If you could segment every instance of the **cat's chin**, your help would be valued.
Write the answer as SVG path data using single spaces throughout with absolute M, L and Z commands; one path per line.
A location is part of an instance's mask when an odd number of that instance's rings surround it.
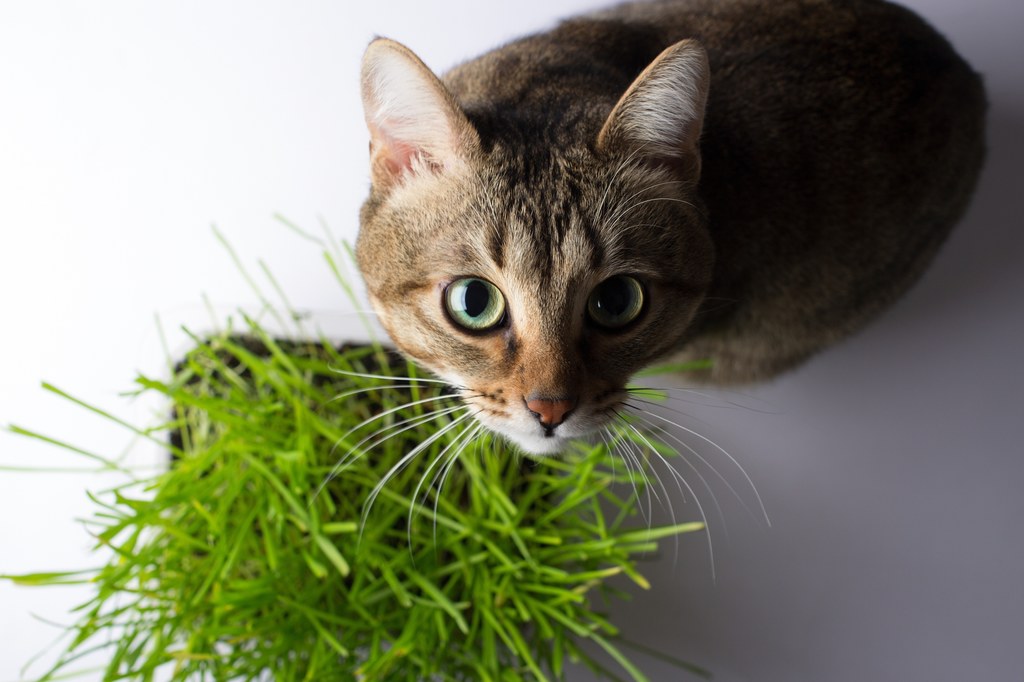
M 550 437 L 525 436 L 521 435 L 502 434 L 505 438 L 513 443 L 526 455 L 535 458 L 540 458 L 558 455 L 565 450 L 573 439 L 554 436 Z
M 501 436 L 516 446 L 523 455 L 538 459 L 560 455 L 575 438 L 571 437 L 563 437 L 555 435 L 547 436 L 517 433 L 511 433 L 507 431 L 498 431 Z

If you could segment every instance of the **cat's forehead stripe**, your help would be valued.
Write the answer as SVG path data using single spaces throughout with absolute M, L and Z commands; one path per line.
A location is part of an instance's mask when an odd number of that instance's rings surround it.
M 487 236 L 487 253 L 498 268 L 526 267 L 549 286 L 557 268 L 569 265 L 572 270 L 583 268 L 595 269 L 602 264 L 605 253 L 596 224 L 596 217 L 587 215 L 586 193 L 581 178 L 563 163 L 547 159 L 531 159 L 524 156 L 507 163 L 486 201 L 502 201 L 503 216 Z
M 505 252 L 507 245 L 507 226 L 503 220 L 501 223 L 495 225 L 487 232 L 488 236 L 487 246 L 488 250 L 488 254 L 496 267 L 500 269 L 504 267 L 505 263 Z

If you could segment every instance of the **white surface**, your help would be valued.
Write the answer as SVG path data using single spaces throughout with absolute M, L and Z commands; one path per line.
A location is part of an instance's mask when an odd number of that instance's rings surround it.
M 351 239 L 367 184 L 366 149 L 356 78 L 361 49 L 377 32 L 407 42 L 436 70 L 592 3 L 551 0 L 502 4 L 389 2 L 356 10 L 340 3 L 5 3 L 0 6 L 0 358 L 0 422 L 14 422 L 107 454 L 124 449 L 130 436 L 38 388 L 43 379 L 121 415 L 143 421 L 152 408 L 121 399 L 138 369 L 158 374 L 164 358 L 153 315 L 173 334 L 178 325 L 210 326 L 200 296 L 207 293 L 221 312 L 257 303 L 209 228 L 216 222 L 254 273 L 264 257 L 296 306 L 317 311 L 334 326 L 353 318 L 316 249 L 271 219 L 279 212 L 315 233 L 320 215 L 339 236 Z M 715 528 L 718 583 L 712 584 L 701 538 L 686 538 L 675 567 L 670 556 L 648 567 L 655 588 L 615 613 L 629 636 L 712 668 L 718 680 L 1020 680 L 1020 645 L 1024 627 L 1024 495 L 1024 408 L 1024 339 L 1020 172 L 1024 134 L 1024 86 L 1019 77 L 1024 6 L 1014 0 L 917 0 L 910 4 L 934 22 L 987 78 L 990 97 L 990 160 L 972 210 L 921 285 L 868 331 L 771 386 L 749 391 L 743 403 L 769 406 L 770 412 L 700 407 L 701 429 L 743 460 L 773 516 L 770 531 L 751 521 L 718 484 L 729 530 Z M 105 484 L 92 475 L 0 473 L 0 573 L 90 566 L 88 538 L 74 519 L 90 511 L 83 489 Z M 0 582 L 0 681 L 17 679 L 20 666 L 56 634 L 29 614 L 67 622 L 66 609 L 84 596 L 82 590 L 20 590 Z M 0 432 L 0 465 L 69 466 L 79 462 L 41 444 Z M 649 660 L 652 680 L 680 679 L 668 668 Z M 675 505 L 680 515 L 696 516 L 692 505 Z

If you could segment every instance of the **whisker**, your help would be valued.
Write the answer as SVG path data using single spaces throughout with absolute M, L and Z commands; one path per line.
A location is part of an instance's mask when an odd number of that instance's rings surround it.
M 705 511 L 701 502 L 695 491 L 686 480 L 665 458 L 640 430 L 628 423 L 631 429 L 644 441 L 649 449 L 662 463 L 672 475 L 681 494 L 685 498 L 683 487 L 691 494 L 697 506 L 699 514 L 704 525 L 708 546 L 712 580 L 716 581 L 716 575 L 714 553 L 711 531 Z M 721 516 L 721 511 L 714 494 L 701 474 L 694 468 L 695 472 L 711 494 L 713 501 Z M 679 537 L 675 535 L 675 548 L 674 563 L 678 562 Z M 677 522 L 673 513 L 672 520 L 674 526 Z M 724 515 L 722 519 L 724 524 Z
M 615 461 L 616 460 L 615 453 L 606 436 L 609 432 L 607 426 L 601 428 L 598 433 L 606 449 L 613 456 L 609 458 L 611 465 L 611 474 L 613 481 L 616 478 Z
M 405 409 L 428 403 L 437 401 L 447 397 L 439 395 L 408 402 L 388 409 L 369 417 L 347 431 L 338 441 L 340 442 L 367 425 L 373 422 Z
M 729 453 L 715 442 L 699 433 L 665 417 L 653 412 L 645 411 L 646 415 L 658 419 L 687 433 L 700 439 L 713 447 L 728 458 L 731 463 L 738 469 L 745 479 L 754 494 L 760 508 L 763 517 L 768 527 L 771 527 L 771 522 L 761 497 L 755 485 L 743 466 Z M 689 450 L 699 457 L 693 449 L 687 446 Z
M 606 219 L 603 213 L 608 195 L 612 186 L 622 172 L 632 163 L 633 159 L 641 153 L 642 148 L 638 147 L 631 152 L 616 168 L 608 182 L 597 207 L 594 212 L 594 215 L 601 216 L 600 219 L 603 223 Z M 614 225 L 613 221 L 608 221 L 610 225 Z
M 688 205 L 695 208 L 691 203 L 683 200 L 670 197 L 657 197 L 631 203 L 636 197 L 650 193 L 653 189 L 667 185 L 686 185 L 687 183 L 677 180 L 670 180 L 650 185 L 639 190 L 622 202 L 607 222 L 608 228 L 616 233 L 619 232 L 619 223 L 631 213 L 641 206 L 656 201 L 665 200 L 674 201 Z
M 716 475 L 728 488 L 752 517 L 754 517 L 753 513 L 726 478 L 698 452 L 688 444 L 664 428 L 654 424 L 645 418 L 651 413 L 645 410 L 633 414 L 647 426 L 658 433 L 660 437 L 670 438 L 696 457 Z M 699 478 L 703 486 L 710 494 L 718 516 L 722 523 L 723 531 L 728 535 L 727 525 L 724 513 L 713 489 L 698 468 L 683 455 L 677 448 L 676 452 L 682 460 Z M 666 466 L 670 466 L 675 475 L 682 476 L 661 454 L 657 453 Z M 630 409 L 639 410 L 634 406 L 626 404 Z
M 713 544 L 711 534 L 711 530 L 706 513 L 700 500 L 693 488 L 686 479 L 657 449 L 638 429 L 630 425 L 640 438 L 642 438 L 654 454 L 671 473 L 682 495 L 682 486 L 693 496 L 706 531 L 711 569 L 712 579 L 715 580 L 716 576 Z M 726 526 L 724 515 L 714 492 L 703 475 L 683 456 L 677 452 L 686 464 L 691 468 L 701 481 L 704 487 L 710 494 L 714 505 L 725 530 Z M 676 536 L 676 549 L 678 554 L 678 536 Z M 642 419 L 643 415 L 635 415 Z
M 643 444 L 656 455 L 662 458 L 662 462 L 666 461 L 660 454 L 650 440 L 643 435 L 643 433 L 632 424 L 623 420 L 624 425 L 645 443 Z M 670 497 L 661 480 L 653 466 L 651 469 L 655 474 L 667 499 Z M 686 496 L 677 479 L 676 484 L 679 490 L 681 497 L 685 502 Z M 673 522 L 675 521 L 674 513 L 672 516 Z M 678 471 L 673 471 L 678 476 Z M 694 492 L 691 490 L 691 494 Z
M 365 525 L 376 499 L 389 481 L 398 473 L 407 466 L 409 462 L 425 449 L 470 417 L 468 413 L 460 416 L 433 434 L 399 459 L 388 471 L 375 486 L 367 497 L 361 518 L 359 539 L 361 540 Z
M 716 398 L 710 394 L 695 389 L 676 387 L 659 387 L 631 385 L 625 388 L 625 391 L 632 393 L 641 393 L 645 392 L 658 393 L 684 393 L 697 395 L 704 398 L 711 399 Z
M 354 372 L 331 367 L 331 371 L 338 374 L 355 377 L 373 379 L 379 379 L 391 381 L 397 380 L 445 385 L 449 385 L 449 382 L 443 380 L 409 376 L 403 375 L 394 375 L 394 376 L 378 374 Z
M 771 409 L 761 409 L 747 405 L 728 399 L 721 395 L 717 395 L 690 388 L 675 387 L 628 386 L 624 389 L 631 394 L 641 394 L 648 392 L 654 394 L 661 393 L 672 395 L 683 393 L 693 395 L 712 401 L 719 401 L 725 404 L 717 404 L 695 401 L 687 401 L 704 406 L 715 408 L 728 408 L 733 407 L 755 413 L 772 415 L 781 413 L 777 410 Z M 749 395 L 733 391 L 725 391 L 741 397 L 760 402 L 768 402 Z
M 673 197 L 653 197 L 655 198 L 646 199 L 635 203 L 627 210 L 631 211 L 643 205 L 659 201 L 666 201 L 684 204 L 692 208 L 696 208 L 692 203 L 684 200 Z
M 664 510 L 666 502 L 673 526 L 677 523 L 674 507 L 671 501 L 671 497 L 668 492 L 659 473 L 653 466 L 649 466 L 650 470 L 654 476 L 665 497 L 665 503 L 661 504 Z M 660 455 L 646 437 L 633 425 L 628 422 L 624 421 L 625 425 L 642 440 L 645 446 L 660 457 Z M 643 457 L 644 462 L 649 465 L 650 461 L 647 457 Z M 685 501 L 685 495 L 680 487 L 680 493 Z M 639 444 L 637 444 L 640 455 L 643 456 L 643 450 L 639 450 Z
M 623 462 L 628 464 L 631 460 L 636 471 L 642 479 L 647 499 L 647 512 L 644 518 L 647 523 L 649 529 L 653 526 L 653 519 L 652 487 L 645 471 L 642 463 L 636 454 L 633 444 L 625 436 L 624 430 L 620 430 L 616 437 L 613 439 L 613 443 L 617 441 L 623 448 Z M 632 469 L 630 469 L 636 499 L 640 504 L 640 497 L 637 486 L 632 474 Z M 616 416 L 622 419 L 621 413 L 615 412 Z M 641 512 L 643 515 L 643 507 L 641 507 Z
M 629 225 L 615 226 L 616 236 L 624 236 L 636 231 L 648 229 L 663 229 L 663 225 L 652 223 L 630 223 Z
M 658 502 L 662 509 L 665 509 L 665 503 L 652 483 L 650 475 L 651 473 L 661 486 L 662 491 L 667 497 L 667 492 L 656 471 L 650 465 L 649 461 L 644 455 L 643 449 L 640 444 L 629 438 L 627 433 L 627 439 L 625 442 L 633 454 L 634 461 L 637 462 L 644 479 L 645 486 L 648 491 L 648 510 L 653 521 L 652 498 Z M 629 423 L 622 420 L 628 430 L 636 431 Z
M 419 384 L 407 383 L 405 384 L 394 384 L 356 389 L 342 393 L 331 398 L 329 402 L 333 402 L 357 395 L 378 391 L 384 391 L 394 389 L 418 388 Z M 436 399 L 450 398 L 455 399 L 461 397 L 457 394 L 451 393 L 442 393 L 437 396 Z
M 639 491 L 630 461 L 618 448 L 619 437 L 613 433 L 610 427 L 607 426 L 602 429 L 602 436 L 610 453 L 619 457 L 623 463 L 626 470 L 626 475 L 634 491 L 634 498 L 639 505 L 641 501 Z M 605 439 L 604 433 L 607 433 L 609 439 Z
M 419 493 L 427 477 L 430 473 L 452 448 L 457 445 L 466 434 L 474 430 L 475 426 L 471 424 L 461 430 L 441 451 L 431 462 L 420 477 L 418 482 L 410 499 L 409 512 L 407 520 L 407 525 L 408 545 L 411 554 L 412 551 L 412 529 L 415 511 L 418 504 Z M 436 506 L 435 508 L 435 523 L 436 521 Z
M 665 406 L 634 399 L 628 402 L 624 402 L 623 405 L 635 411 L 634 415 L 643 420 L 651 429 L 655 430 L 661 435 L 674 441 L 699 459 L 701 463 L 714 473 L 719 480 L 726 485 L 733 494 L 747 509 L 750 514 L 754 516 L 753 511 L 747 507 L 743 499 L 723 474 L 694 448 L 666 428 L 650 421 L 647 417 L 658 416 L 651 410 L 644 409 L 633 404 L 634 401 L 652 405 L 654 407 L 665 407 Z M 683 416 L 691 416 L 681 412 L 677 412 Z
M 436 409 L 421 415 L 414 415 L 391 424 L 383 426 L 362 439 L 349 449 L 349 453 L 365 450 L 371 450 L 390 439 L 400 434 L 436 419 L 466 408 L 465 404 Z M 364 450 L 361 445 L 381 434 L 387 434 L 373 442 Z
M 642 188 L 622 201 L 620 205 L 613 214 L 611 219 L 607 221 L 607 225 L 613 229 L 618 229 L 618 221 L 630 212 L 640 204 L 630 204 L 633 200 L 642 195 L 648 193 L 655 188 L 667 185 L 680 184 L 686 184 L 679 180 L 670 180 L 653 184 Z
M 639 411 L 644 408 L 635 407 L 634 403 L 648 406 L 654 408 L 659 408 L 702 423 L 710 426 L 710 423 L 705 420 L 664 403 L 644 399 L 636 396 L 642 394 L 631 394 L 629 398 L 629 404 Z M 703 405 L 705 404 L 694 401 L 691 404 Z M 684 399 L 676 398 L 674 399 L 686 402 Z
M 313 499 L 315 500 L 327 485 L 337 477 L 349 462 L 352 457 L 359 457 L 366 451 L 360 448 L 366 442 L 387 431 L 393 431 L 382 438 L 372 443 L 366 450 L 371 450 L 392 437 L 440 417 L 456 412 L 461 409 L 466 409 L 464 405 L 454 406 L 431 411 L 421 415 L 416 415 L 378 429 L 349 448 L 345 455 L 337 462 L 314 494 Z M 354 431 L 352 429 L 336 442 L 332 450 L 332 455 L 337 446 Z M 360 427 L 372 421 L 372 419 L 363 422 Z
M 435 550 L 437 543 L 437 527 L 438 507 L 439 501 L 443 493 L 443 488 L 449 474 L 458 458 L 465 449 L 471 443 L 478 443 L 477 437 L 482 429 L 484 428 L 482 424 L 478 423 L 469 434 L 460 447 L 452 454 L 439 472 L 440 478 L 435 494 L 433 520 L 433 534 Z M 430 485 L 433 486 L 434 482 L 433 480 Z

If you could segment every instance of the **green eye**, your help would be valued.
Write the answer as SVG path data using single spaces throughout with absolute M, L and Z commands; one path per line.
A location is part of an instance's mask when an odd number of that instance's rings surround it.
M 644 298 L 643 287 L 635 278 L 623 275 L 616 275 L 602 282 L 593 290 L 588 300 L 587 309 L 590 319 L 599 326 L 611 329 L 622 328 L 637 318 L 643 310 Z
M 505 316 L 505 301 L 500 291 L 492 283 L 476 278 L 462 278 L 454 281 L 447 286 L 444 295 L 445 306 L 452 320 L 460 326 L 472 331 L 483 331 L 495 327 L 503 321 Z

